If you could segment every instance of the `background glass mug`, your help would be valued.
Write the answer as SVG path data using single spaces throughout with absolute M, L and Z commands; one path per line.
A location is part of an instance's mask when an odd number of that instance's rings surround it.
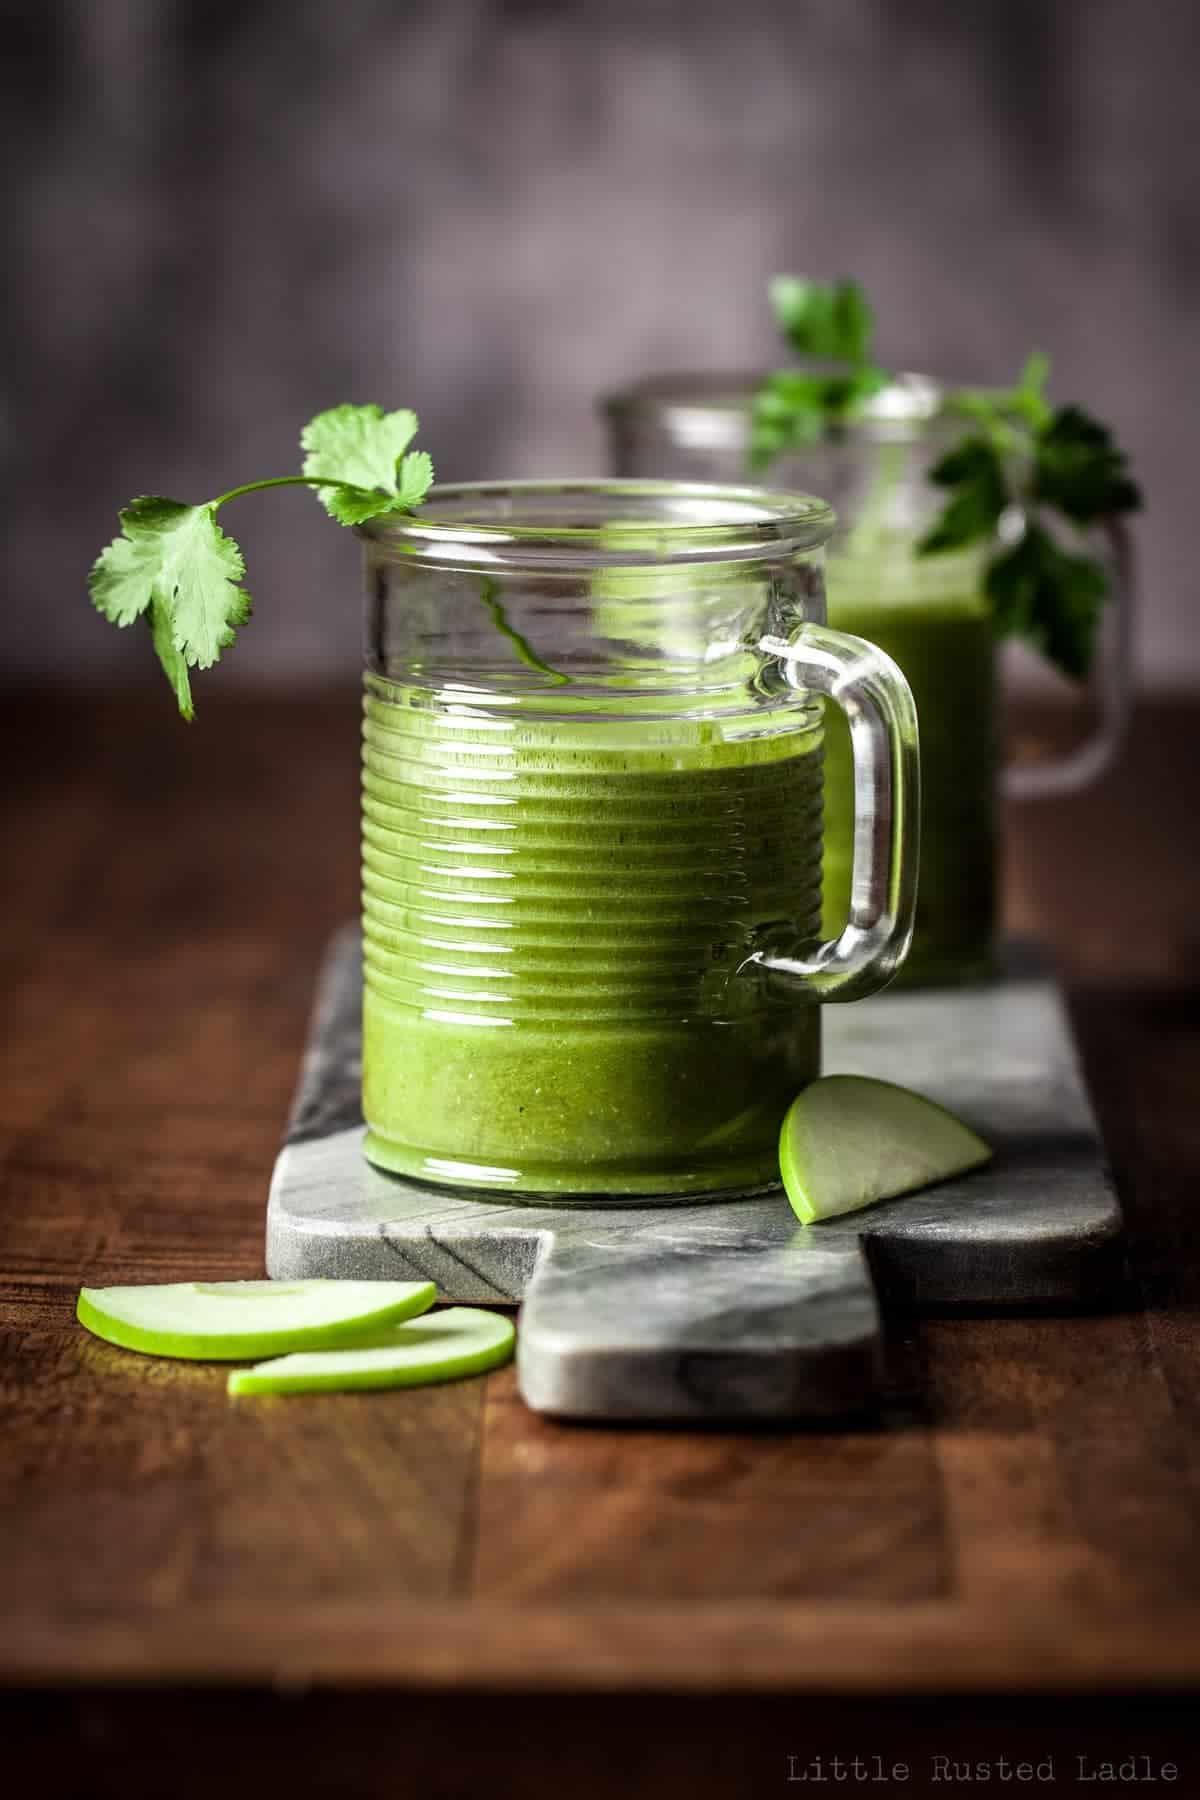
M 778 1181 L 777 1138 L 784 1109 L 820 1068 L 819 1001 L 851 999 L 889 980 L 911 937 L 916 855 L 916 725 L 910 690 L 892 663 L 871 646 L 825 628 L 821 559 L 833 518 L 823 501 L 756 491 L 621 482 L 435 487 L 418 517 L 363 526 L 367 590 L 363 811 L 364 907 L 364 1104 L 367 1156 L 378 1166 L 433 1183 L 596 1200 L 753 1190 Z M 849 718 L 858 824 L 850 921 L 831 942 L 820 938 L 822 694 Z
M 860 418 L 804 449 L 782 455 L 771 467 L 771 481 L 808 486 L 830 499 L 838 521 L 827 564 L 829 622 L 879 644 L 904 670 L 916 699 L 921 734 L 922 796 L 920 867 L 915 933 L 901 981 L 907 984 L 977 980 L 994 970 L 997 915 L 997 784 L 1000 734 L 997 699 L 997 646 L 981 581 L 989 546 L 917 558 L 913 548 L 945 504 L 945 493 L 927 481 L 927 469 L 966 429 L 963 420 L 942 414 L 943 389 L 928 377 L 906 374 L 873 399 Z M 744 479 L 755 377 L 682 375 L 640 381 L 607 402 L 613 468 L 621 475 L 716 481 Z M 1105 767 L 1120 741 L 1128 712 L 1129 586 L 1121 536 L 1114 533 L 1088 545 L 1109 561 L 1117 604 L 1108 608 L 1109 653 L 1100 661 L 1100 727 L 1087 743 L 1064 759 L 1012 766 L 1003 773 L 1003 791 L 1023 797 L 1077 787 Z M 847 915 L 853 831 L 849 744 L 840 719 L 830 717 L 826 742 L 824 932 L 833 934 Z

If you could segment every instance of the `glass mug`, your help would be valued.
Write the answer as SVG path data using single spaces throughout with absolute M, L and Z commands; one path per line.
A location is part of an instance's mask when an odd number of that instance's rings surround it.
M 946 495 L 927 480 L 927 468 L 968 428 L 962 419 L 945 416 L 943 388 L 928 377 L 905 374 L 871 401 L 861 416 L 810 447 L 786 453 L 772 465 L 772 479 L 811 487 L 830 498 L 839 520 L 826 565 L 831 625 L 878 643 L 904 671 L 916 699 L 922 750 L 922 817 L 917 912 L 912 948 L 900 980 L 909 986 L 983 979 L 994 971 L 997 926 L 998 788 L 1018 798 L 1071 789 L 1089 780 L 1110 761 L 1123 735 L 1128 709 L 1129 581 L 1124 537 L 1112 531 L 1091 544 L 1109 563 L 1118 605 L 1109 609 L 1111 633 L 1120 640 L 1102 661 L 1099 730 L 1066 759 L 1000 768 L 997 645 L 982 582 L 987 550 L 974 548 L 918 559 L 913 547 L 938 515 Z M 607 401 L 614 469 L 619 475 L 716 481 L 741 478 L 746 462 L 755 377 L 683 376 L 643 380 Z M 847 915 L 853 835 L 852 779 L 848 738 L 836 715 L 826 726 L 824 933 L 833 934 Z
M 742 1193 L 776 1183 L 780 1119 L 794 1095 L 820 1071 L 819 1001 L 849 1000 L 884 985 L 903 958 L 911 935 L 916 861 L 917 749 L 912 694 L 891 661 L 866 642 L 826 629 L 821 561 L 833 514 L 815 498 L 654 482 L 438 486 L 415 518 L 363 526 L 367 596 L 363 793 L 364 931 L 363 1095 L 367 1157 L 379 1167 L 434 1184 L 594 1202 Z M 857 818 L 849 920 L 833 940 L 820 936 L 822 695 L 847 716 Z

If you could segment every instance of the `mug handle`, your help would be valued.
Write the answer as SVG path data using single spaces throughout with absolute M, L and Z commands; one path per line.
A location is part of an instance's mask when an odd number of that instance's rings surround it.
M 773 933 L 741 966 L 755 966 L 799 986 L 806 998 L 823 1002 L 854 1000 L 885 986 L 901 965 L 913 935 L 919 840 L 919 758 L 916 708 L 909 685 L 895 662 L 868 640 L 806 622 L 790 640 L 764 636 L 758 648 L 779 663 L 785 682 L 807 705 L 816 693 L 840 706 L 849 723 L 854 769 L 854 841 L 849 919 L 837 939 L 801 945 Z
M 1065 756 L 1021 764 L 1010 764 L 1003 772 L 1003 790 L 1006 798 L 1022 800 L 1075 791 L 1090 783 L 1112 764 L 1125 738 L 1133 696 L 1131 668 L 1134 608 L 1133 544 L 1123 521 L 1114 518 L 1103 525 L 1114 593 L 1107 609 L 1113 622 L 1099 665 L 1100 718 L 1095 732 L 1085 742 Z

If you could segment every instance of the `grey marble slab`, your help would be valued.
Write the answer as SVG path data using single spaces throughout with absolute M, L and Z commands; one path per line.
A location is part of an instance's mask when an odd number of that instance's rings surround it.
M 515 1205 L 417 1185 L 371 1168 L 361 1154 L 358 936 L 348 929 L 334 943 L 324 972 L 294 1111 L 272 1181 L 267 1222 L 267 1266 L 272 1277 L 433 1278 L 446 1301 L 523 1303 L 517 1360 L 521 1393 L 538 1411 L 574 1418 L 702 1420 L 828 1416 L 862 1409 L 877 1392 L 881 1363 L 881 1305 L 986 1307 L 1089 1302 L 1106 1290 L 1119 1263 L 1120 1215 L 1059 992 L 1047 970 L 1019 957 L 1005 979 L 985 988 L 890 994 L 824 1011 L 825 1067 L 895 1079 L 942 1102 L 974 1124 L 997 1150 L 987 1169 L 841 1220 L 801 1227 L 780 1192 L 745 1200 L 652 1207 Z

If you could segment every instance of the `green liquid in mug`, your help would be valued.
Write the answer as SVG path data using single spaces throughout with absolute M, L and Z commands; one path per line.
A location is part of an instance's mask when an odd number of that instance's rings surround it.
M 895 660 L 911 684 L 917 707 L 921 755 L 921 830 L 916 921 L 911 951 L 897 979 L 904 986 L 985 978 L 992 968 L 995 924 L 995 648 L 989 609 L 981 591 L 981 568 L 977 556 L 952 554 L 917 561 L 907 539 L 887 552 L 870 556 L 830 555 L 827 571 L 828 617 L 832 627 L 870 639 Z M 836 936 L 845 923 L 849 901 L 853 822 L 853 779 L 848 726 L 839 709 L 826 707 L 823 936 Z
M 738 720 L 555 722 L 447 705 L 420 691 L 367 675 L 364 738 L 364 1104 L 369 1159 L 412 1178 L 557 1196 L 686 1195 L 757 1187 L 778 1181 L 777 1142 L 782 1116 L 797 1091 L 820 1072 L 819 1008 L 771 996 L 754 974 L 735 975 L 763 927 L 785 922 L 810 941 L 819 929 L 821 866 L 821 726 L 794 707 L 763 708 Z

